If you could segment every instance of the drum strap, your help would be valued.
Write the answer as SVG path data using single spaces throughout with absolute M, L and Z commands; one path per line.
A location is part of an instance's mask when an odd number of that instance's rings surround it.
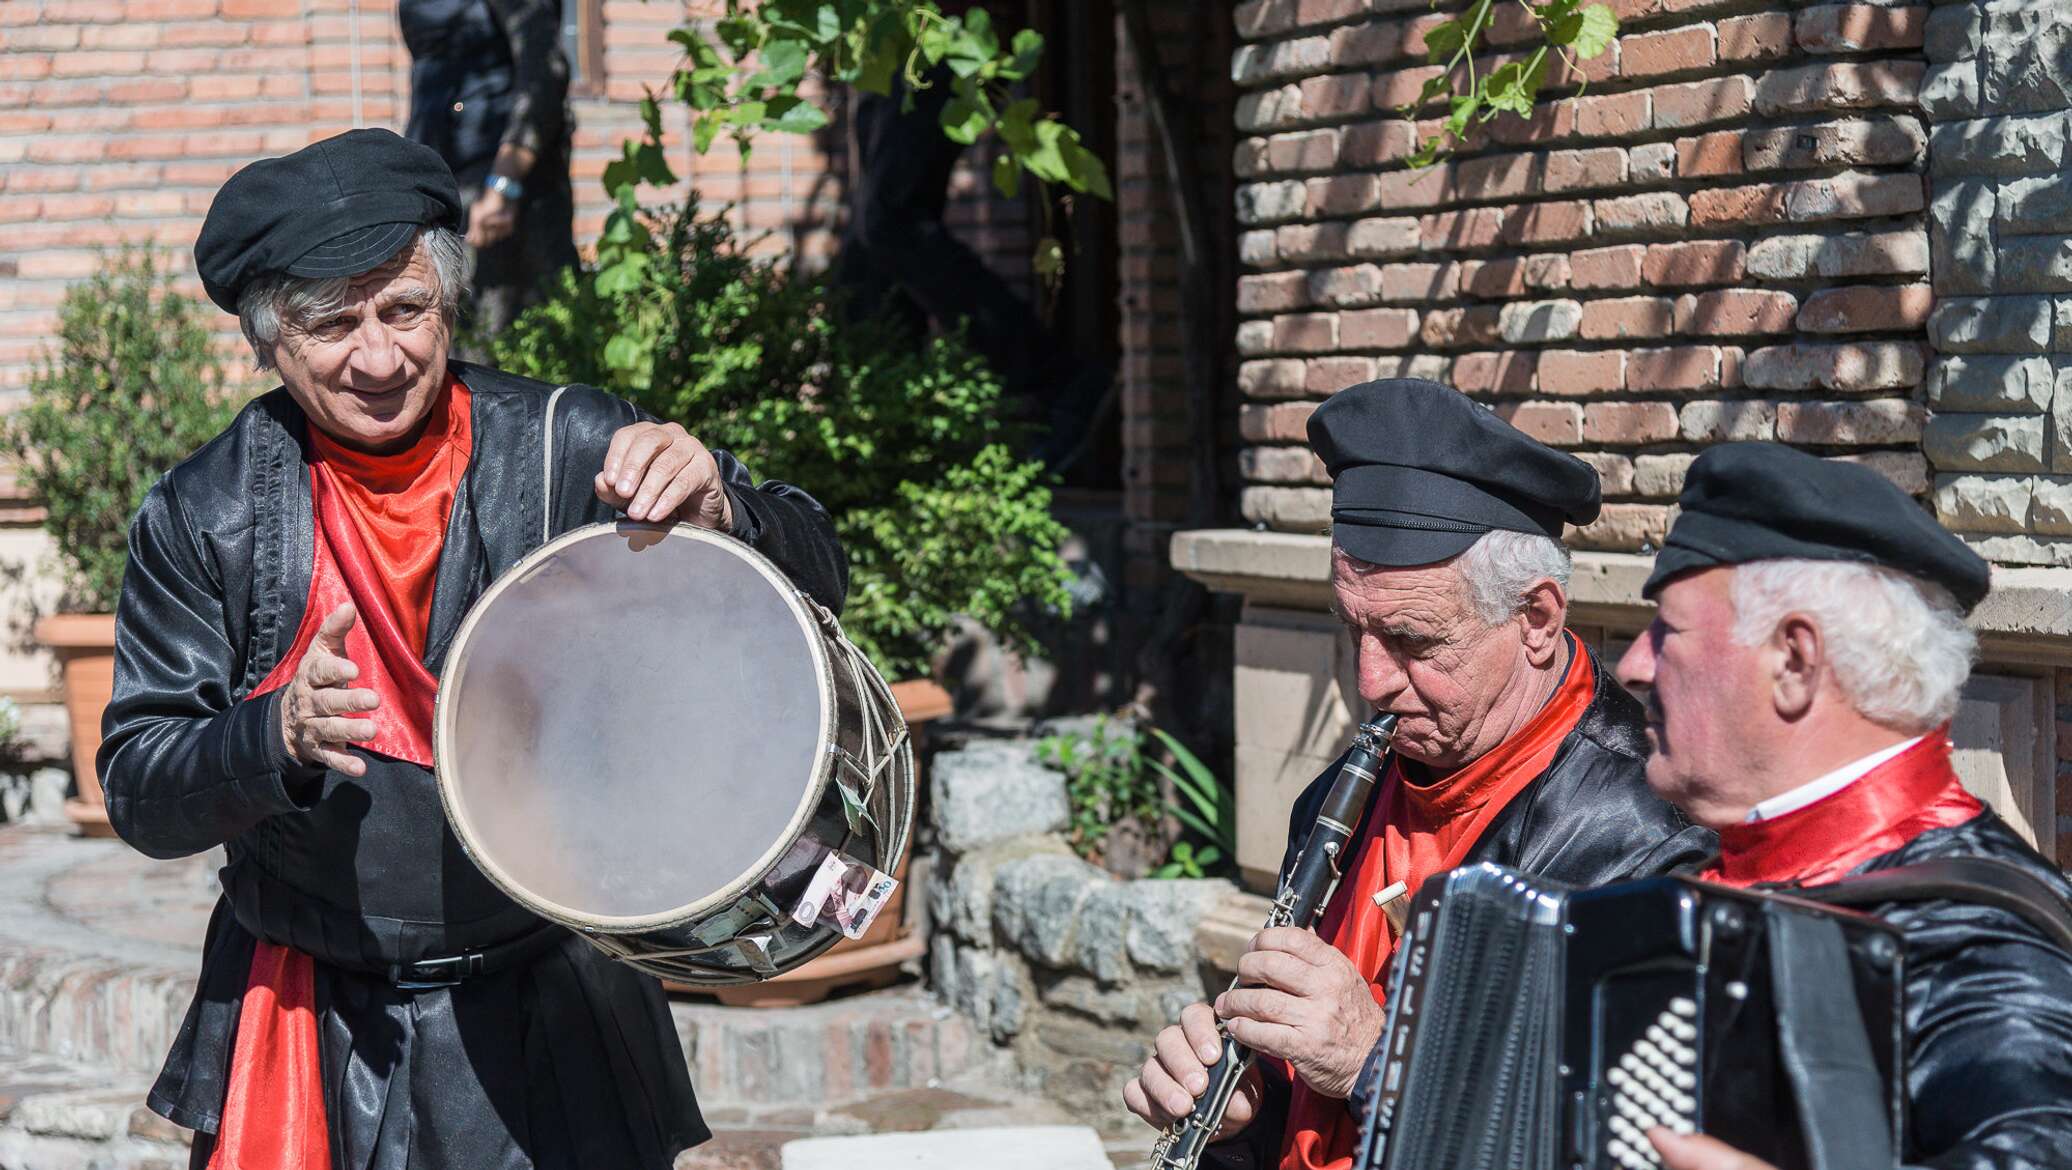
M 554 464 L 554 449 L 555 419 L 559 399 L 570 386 L 565 384 L 557 387 L 550 395 L 544 409 L 543 441 L 542 544 L 552 539 Z

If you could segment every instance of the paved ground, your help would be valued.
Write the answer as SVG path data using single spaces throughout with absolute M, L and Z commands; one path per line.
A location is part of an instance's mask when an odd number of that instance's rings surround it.
M 0 826 L 0 1170 L 171 1170 L 184 1164 L 185 1134 L 140 1108 L 142 1094 L 186 1006 L 206 919 L 216 897 L 211 857 L 157 863 L 115 842 L 78 839 L 55 827 Z M 918 987 L 912 984 L 798 1009 L 731 1009 L 705 1003 L 677 1003 L 675 1010 L 715 1140 L 680 1159 L 679 1170 L 780 1170 L 782 1143 L 801 1137 L 1078 1124 L 1063 1109 L 1019 1091 L 1007 1059 Z M 1110 1156 L 1124 1166 L 1140 1159 L 1146 1136 L 1124 1133 L 1106 1143 Z

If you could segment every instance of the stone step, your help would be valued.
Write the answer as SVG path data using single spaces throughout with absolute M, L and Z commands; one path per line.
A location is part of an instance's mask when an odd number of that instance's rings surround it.
M 182 1170 L 188 1163 L 188 1134 L 148 1111 L 142 1103 L 149 1086 L 149 1076 L 0 1050 L 0 1170 Z
M 930 1088 L 950 1079 L 996 1071 L 1004 1082 L 1009 1058 L 975 1030 L 969 1021 L 914 984 L 794 1008 L 734 1008 L 703 1002 L 673 1001 L 672 1010 L 702 1105 L 716 1124 L 744 1124 L 771 1110 L 813 1109 L 866 1099 L 889 1091 Z

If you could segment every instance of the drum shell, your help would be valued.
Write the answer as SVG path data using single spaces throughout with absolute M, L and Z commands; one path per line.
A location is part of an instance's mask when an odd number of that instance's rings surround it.
M 569 545 L 610 534 L 638 539 L 653 534 L 714 544 L 758 567 L 811 642 L 822 717 L 819 743 L 787 839 L 771 843 L 764 862 L 721 889 L 701 895 L 680 914 L 618 920 L 590 915 L 529 891 L 511 869 L 484 853 L 464 811 L 457 768 L 437 768 L 447 816 L 469 857 L 503 892 L 543 917 L 569 927 L 605 952 L 645 971 L 683 983 L 709 985 L 752 982 L 783 973 L 818 955 L 843 937 L 833 922 L 797 923 L 791 914 L 823 858 L 831 851 L 889 874 L 895 870 L 910 837 L 914 803 L 914 768 L 907 730 L 883 678 L 843 636 L 837 619 L 790 584 L 760 553 L 730 538 L 682 525 L 667 530 L 621 523 L 576 530 L 536 550 L 505 575 L 522 582 L 528 572 Z M 498 579 L 463 624 L 452 651 L 449 681 L 464 679 L 469 643 L 482 611 L 495 605 L 505 578 Z M 442 681 L 436 737 L 443 758 L 460 738 L 453 732 L 454 712 L 462 707 Z M 852 828 L 851 804 L 859 805 L 864 817 Z M 866 769 L 877 779 L 865 784 Z

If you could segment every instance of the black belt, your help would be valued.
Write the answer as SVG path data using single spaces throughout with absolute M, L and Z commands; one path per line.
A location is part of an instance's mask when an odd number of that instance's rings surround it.
M 551 950 L 569 936 L 569 932 L 560 926 L 546 926 L 516 940 L 454 955 L 389 965 L 386 971 L 389 981 L 399 989 L 415 991 L 452 987 L 472 978 L 493 974 L 523 965 Z

